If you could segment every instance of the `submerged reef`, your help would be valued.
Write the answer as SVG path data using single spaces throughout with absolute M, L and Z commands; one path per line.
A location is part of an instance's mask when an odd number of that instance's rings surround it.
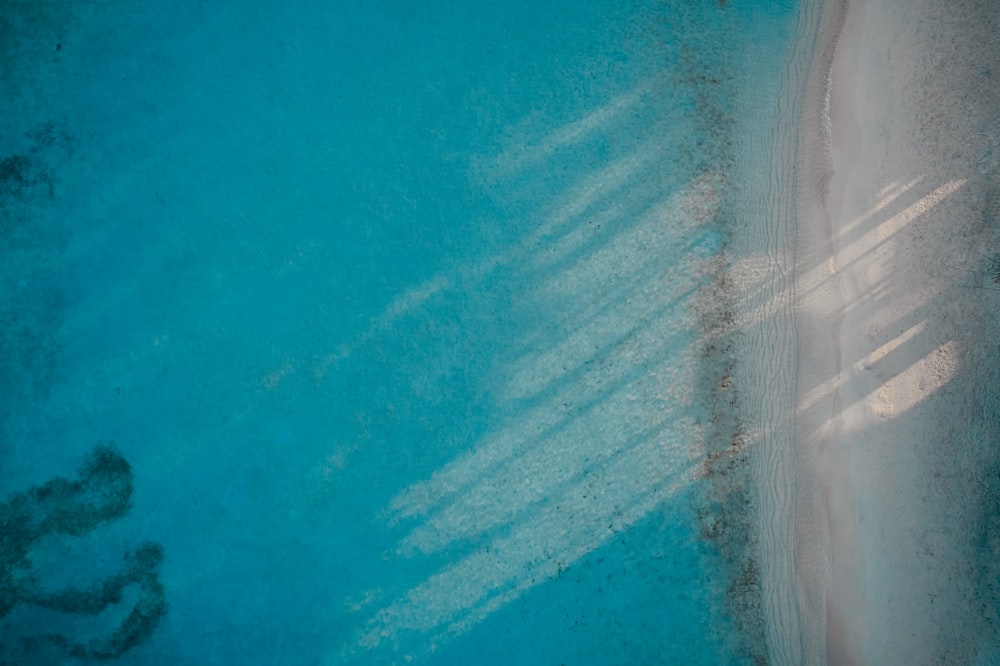
M 78 659 L 109 660 L 148 640 L 168 608 L 163 587 L 158 578 L 158 569 L 163 559 L 163 548 L 157 543 L 143 543 L 124 557 L 124 564 L 118 572 L 81 588 L 69 587 L 54 592 L 43 589 L 31 564 L 31 549 L 41 539 L 53 535 L 84 536 L 103 524 L 121 518 L 130 510 L 133 486 L 131 466 L 111 444 L 99 444 L 87 457 L 76 480 L 56 478 L 13 496 L 0 505 L 0 618 L 7 617 L 20 603 L 73 615 L 96 615 L 122 602 L 124 591 L 131 585 L 138 585 L 139 592 L 133 608 L 109 635 L 86 638 L 53 633 L 21 637 L 21 649 L 25 655 L 53 646 Z
M 10 419 L 28 411 L 27 406 L 46 394 L 59 368 L 59 351 L 54 332 L 61 328 L 61 318 L 69 301 L 65 283 L 60 280 L 58 269 L 64 257 L 66 245 L 79 225 L 72 217 L 53 213 L 58 205 L 64 168 L 71 162 L 74 142 L 68 133 L 53 123 L 46 121 L 21 134 L 10 133 L 0 139 L 0 254 L 5 258 L 0 268 L 0 288 L 5 296 L 0 301 L 0 392 L 5 398 L 0 404 L 0 451 L 8 446 L 6 435 Z
M 70 150 L 71 140 L 67 134 L 58 130 L 53 123 L 49 122 L 35 127 L 31 132 L 21 137 L 22 150 L 0 158 L 0 210 L 5 213 L 4 218 L 10 218 L 14 203 L 29 203 L 40 200 L 50 200 L 54 198 L 56 186 L 53 173 L 48 163 L 55 157 L 66 157 Z

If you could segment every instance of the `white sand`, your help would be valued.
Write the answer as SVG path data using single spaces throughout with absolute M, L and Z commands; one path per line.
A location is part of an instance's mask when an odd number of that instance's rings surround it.
M 1000 293 L 975 287 L 991 285 L 985 253 L 1000 251 L 1000 220 L 991 220 L 1000 183 L 1000 66 L 996 2 L 913 0 L 828 1 L 802 125 L 795 297 L 799 347 L 796 438 L 800 469 L 797 556 L 802 613 L 824 632 L 827 663 L 905 664 L 974 663 L 997 645 L 995 593 L 980 562 L 983 536 L 993 534 L 983 518 L 983 502 L 995 497 L 996 481 L 983 471 L 995 456 L 983 442 L 996 442 L 996 426 L 983 403 L 997 346 L 996 322 Z M 838 33 L 832 60 L 823 54 Z M 822 664 L 825 655 L 811 654 L 805 660 Z

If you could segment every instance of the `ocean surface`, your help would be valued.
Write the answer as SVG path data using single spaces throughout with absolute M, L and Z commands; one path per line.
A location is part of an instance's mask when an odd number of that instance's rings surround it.
M 768 657 L 756 521 L 761 497 L 751 481 L 747 398 L 765 391 L 734 382 L 743 360 L 737 314 L 748 298 L 727 277 L 769 246 L 759 195 L 774 170 L 774 136 L 794 116 L 779 105 L 799 24 L 794 0 L 586 0 L 575 2 L 261 2 L 12 0 L 0 17 L 0 423 L 0 663 L 245 664 L 754 664 Z

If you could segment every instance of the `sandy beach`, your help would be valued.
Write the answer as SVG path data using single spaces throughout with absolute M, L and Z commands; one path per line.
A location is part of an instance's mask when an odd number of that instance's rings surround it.
M 808 654 L 810 663 L 851 664 L 986 663 L 997 647 L 996 519 L 998 427 L 996 397 L 998 286 L 1000 156 L 998 24 L 1000 4 L 980 1 L 878 0 L 851 2 L 828 0 L 809 82 L 800 137 L 795 297 L 799 352 L 795 438 L 799 467 L 796 555 L 801 611 L 824 636 L 805 640 L 825 647 L 825 654 Z

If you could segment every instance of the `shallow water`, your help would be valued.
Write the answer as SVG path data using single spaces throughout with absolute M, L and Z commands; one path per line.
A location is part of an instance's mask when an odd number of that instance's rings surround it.
M 394 3 L 335 8 L 306 0 L 278 7 L 185 3 L 17 4 L 0 28 L 10 44 L 1 72 L 18 93 L 0 107 L 13 126 L 0 139 L 3 252 L 2 484 L 5 518 L 24 527 L 4 543 L 3 572 L 13 599 L 2 619 L 6 659 L 79 662 L 113 654 L 124 663 L 704 663 L 748 663 L 765 654 L 745 452 L 730 450 L 743 426 L 728 380 L 735 363 L 732 291 L 720 278 L 748 248 L 732 245 L 747 175 L 764 155 L 746 117 L 770 115 L 795 25 L 793 3 L 502 3 L 498 6 Z M 86 460 L 101 442 L 111 457 Z M 97 591 L 121 581 L 119 598 Z

